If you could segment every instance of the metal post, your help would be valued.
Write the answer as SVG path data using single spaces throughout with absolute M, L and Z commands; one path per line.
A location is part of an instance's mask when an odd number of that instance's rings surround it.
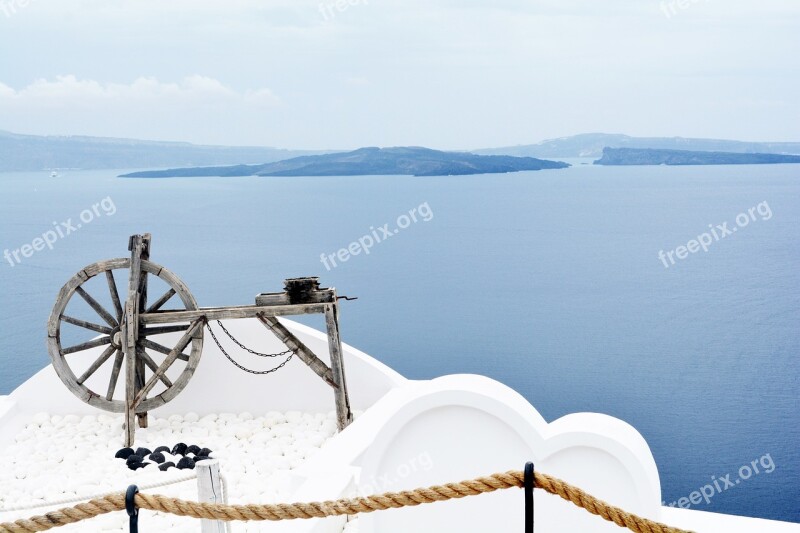
M 195 467 L 197 473 L 198 491 L 198 501 L 202 503 L 207 503 L 220 504 L 224 503 L 220 476 L 219 463 L 218 459 L 209 459 L 198 462 Z M 201 519 L 201 533 L 226 533 L 225 525 L 224 521 Z

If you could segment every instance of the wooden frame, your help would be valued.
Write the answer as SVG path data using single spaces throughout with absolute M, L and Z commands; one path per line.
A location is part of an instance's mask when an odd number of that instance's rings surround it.
M 258 294 L 255 305 L 211 308 L 199 308 L 190 292 L 180 279 L 167 269 L 149 261 L 151 235 L 133 235 L 129 241 L 130 259 L 117 259 L 95 263 L 78 272 L 60 291 L 48 324 L 48 347 L 55 370 L 64 383 L 83 401 L 109 411 L 125 413 L 125 446 L 133 446 L 136 426 L 147 427 L 147 412 L 169 401 L 185 388 L 198 365 L 202 353 L 203 329 L 209 320 L 256 318 L 327 384 L 333 388 L 339 430 L 343 429 L 353 421 L 346 384 L 338 318 L 338 300 L 335 289 L 320 288 L 317 278 L 287 279 L 284 293 Z M 330 368 L 294 335 L 278 321 L 277 317 L 317 313 L 325 315 L 331 363 Z M 85 281 L 105 273 L 114 309 L 110 313 L 82 287 Z M 66 360 L 69 354 L 105 345 L 109 345 L 80 377 L 76 377 Z M 61 323 L 67 323 L 104 336 L 70 347 L 61 347 Z M 96 312 L 104 324 L 77 319 L 64 313 L 70 300 L 76 293 Z M 108 390 L 102 395 L 88 388 L 84 382 L 115 354 Z M 169 286 L 169 290 L 148 306 L 148 274 L 160 278 Z M 120 300 L 112 270 L 128 269 L 128 285 L 124 302 Z M 181 338 L 174 347 L 164 346 L 147 337 L 181 331 Z M 125 369 L 125 402 L 112 400 L 123 365 Z M 187 364 L 174 383 L 165 373 L 178 360 Z M 162 311 L 162 306 L 177 294 L 185 309 Z M 165 354 L 163 362 L 158 366 L 146 349 Z M 160 382 L 167 390 L 151 398 L 147 397 Z M 149 368 L 152 374 L 146 379 L 145 368 Z M 183 353 L 190 346 L 191 354 Z

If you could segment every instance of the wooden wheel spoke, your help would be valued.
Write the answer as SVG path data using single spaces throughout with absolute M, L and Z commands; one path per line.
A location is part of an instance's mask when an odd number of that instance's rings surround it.
M 150 340 L 151 339 L 140 339 L 140 343 L 145 347 L 161 353 L 167 355 L 171 355 L 172 349 Z M 180 352 L 177 357 L 177 358 L 184 361 L 188 361 L 190 357 Z
M 106 345 L 111 344 L 112 340 L 110 336 L 105 336 L 100 338 L 96 339 L 77 345 L 67 348 L 62 349 L 62 355 L 66 355 Z
M 107 270 L 106 273 L 107 283 L 108 283 L 110 295 L 115 308 L 117 321 L 121 322 L 123 314 L 123 309 L 121 304 L 117 287 L 111 270 Z
M 204 319 L 202 318 L 193 322 L 190 328 L 186 331 L 177 344 L 170 352 L 162 363 L 150 378 L 142 389 L 138 391 L 133 403 L 135 405 L 140 404 L 146 397 L 146 396 L 152 389 L 160 378 L 178 358 L 179 354 L 187 347 L 197 333 L 204 326 Z
M 146 352 L 144 347 L 137 349 L 137 356 L 141 358 L 151 371 L 155 374 L 158 372 L 158 366 L 152 358 Z M 172 382 L 164 373 L 159 376 L 160 381 L 168 388 L 172 386 Z
M 112 369 L 108 390 L 105 398 L 108 402 L 112 400 L 114 391 L 115 391 L 118 379 L 124 359 L 124 353 L 118 349 L 115 358 L 114 365 Z
M 63 321 L 83 328 L 108 335 L 111 335 L 113 330 L 107 327 L 90 322 L 68 316 L 69 315 L 62 315 L 61 318 Z
M 78 384 L 82 384 L 92 375 L 97 371 L 102 364 L 104 364 L 117 349 L 112 345 L 107 348 L 78 379 L 77 382 Z
M 180 325 L 162 326 L 156 327 L 144 328 L 140 330 L 140 336 L 149 336 L 158 335 L 175 332 L 179 332 L 186 331 L 190 327 L 189 323 L 184 325 Z
M 110 326 L 115 327 L 118 325 L 117 321 L 90 295 L 80 286 L 76 288 L 76 292 L 97 312 L 99 316 L 105 320 Z
M 150 306 L 145 312 L 150 313 L 158 310 L 164 305 L 176 294 L 176 290 L 174 288 L 170 288 L 169 290 Z

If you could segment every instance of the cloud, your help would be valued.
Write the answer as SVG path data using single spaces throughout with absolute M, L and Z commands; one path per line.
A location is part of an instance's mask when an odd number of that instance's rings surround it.
M 635 135 L 730 136 L 749 139 L 793 140 L 798 137 L 800 76 L 791 66 L 800 52 L 796 29 L 800 21 L 800 2 L 789 0 L 696 1 L 669 18 L 661 10 L 662 1 L 464 0 L 350 0 L 327 21 L 320 11 L 336 0 L 172 0 L 79 0 L 60 2 L 35 1 L 12 18 L 0 18 L 0 127 L 26 133 L 143 136 L 165 139 L 320 148 L 412 144 L 456 149 L 525 143 L 587 131 L 622 131 Z M 740 105 L 744 102 L 785 102 L 785 106 Z
M 45 131 L 64 134 L 82 133 L 119 136 L 142 136 L 150 138 L 185 138 L 185 128 L 207 132 L 222 128 L 235 133 L 236 125 L 262 118 L 281 105 L 281 100 L 268 88 L 238 91 L 213 78 L 199 75 L 188 76 L 177 82 L 164 82 L 152 77 L 140 77 L 129 83 L 103 83 L 70 75 L 48 79 L 39 79 L 18 90 L 0 82 L 0 127 L 16 131 Z M 102 116 L 104 125 L 98 130 L 95 120 L 88 121 Z M 218 142 L 234 141 L 218 133 Z M 167 137 L 157 132 L 174 132 Z
M 351 77 L 347 77 L 344 79 L 344 83 L 349 86 L 356 87 L 360 87 L 367 86 L 371 83 L 368 78 L 363 76 L 353 76 Z
M 2 83 L 0 83 L 0 99 L 13 97 L 15 93 L 15 91 L 10 87 Z
M 78 79 L 75 75 L 57 76 L 54 80 L 40 79 L 17 91 L 0 82 L 0 105 L 12 101 L 17 105 L 34 105 L 43 104 L 67 107 L 78 102 L 103 103 L 115 102 L 123 105 L 133 101 L 149 100 L 156 103 L 169 100 L 174 102 L 189 99 L 193 101 L 206 100 L 229 104 L 245 104 L 249 102 L 269 103 L 273 105 L 279 105 L 280 101 L 269 89 L 250 90 L 239 93 L 215 79 L 198 75 L 188 76 L 180 82 L 164 83 L 152 77 L 140 77 L 129 84 L 109 83 L 104 84 L 94 80 Z

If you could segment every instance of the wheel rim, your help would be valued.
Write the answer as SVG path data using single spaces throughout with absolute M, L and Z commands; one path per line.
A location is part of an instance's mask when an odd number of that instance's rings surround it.
M 130 259 L 122 258 L 90 264 L 80 271 L 62 287 L 48 322 L 48 350 L 55 370 L 62 382 L 81 400 L 96 407 L 113 412 L 125 412 L 124 371 L 124 357 L 121 347 L 120 331 L 124 301 L 120 299 L 119 287 L 127 288 Z M 184 389 L 196 368 L 202 353 L 203 329 L 200 328 L 178 358 L 169 368 L 169 375 L 165 374 L 159 379 L 159 383 L 137 407 L 136 412 L 143 413 L 164 405 Z M 154 373 L 177 343 L 177 338 L 189 328 L 190 322 L 177 322 L 173 324 L 140 328 L 135 357 L 144 361 L 145 380 Z M 144 259 L 141 268 L 149 283 L 159 280 L 166 289 L 140 312 L 159 310 L 169 303 L 183 305 L 179 310 L 194 310 L 198 308 L 195 300 L 184 283 L 172 271 Z M 61 343 L 66 324 L 78 341 Z M 104 303 L 96 298 L 102 288 L 101 279 L 105 278 Z M 80 305 L 84 306 L 84 317 L 75 316 L 73 310 Z M 177 375 L 178 365 L 185 362 L 185 366 Z M 117 279 L 125 279 L 124 284 L 117 283 Z

